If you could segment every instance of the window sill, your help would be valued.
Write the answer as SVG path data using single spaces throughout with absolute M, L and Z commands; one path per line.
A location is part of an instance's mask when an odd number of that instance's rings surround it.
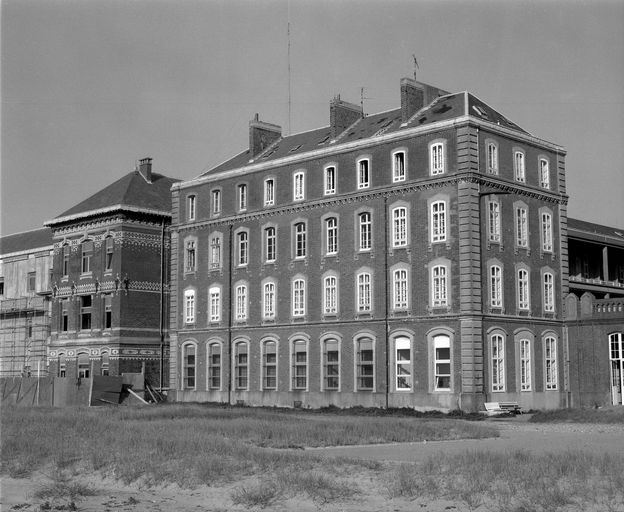
M 80 275 L 80 279 L 87 279 L 92 278 L 93 274 L 92 272 L 88 272 L 84 273 L 81 273 Z

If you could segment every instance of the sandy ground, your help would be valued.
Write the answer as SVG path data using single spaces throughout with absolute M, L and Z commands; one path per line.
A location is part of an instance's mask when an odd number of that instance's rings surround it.
M 51 480 L 42 473 L 30 479 L 2 478 L 0 485 L 0 512 L 16 511 L 31 512 L 43 510 L 74 510 L 94 512 L 161 512 L 176 511 L 184 512 L 211 511 L 218 512 L 247 510 L 243 505 L 234 505 L 231 498 L 232 492 L 242 485 L 255 483 L 256 481 L 234 482 L 226 486 L 214 487 L 204 486 L 193 490 L 181 489 L 176 486 L 163 486 L 156 488 L 142 488 L 138 485 L 127 485 L 95 475 L 80 476 L 79 480 L 92 488 L 95 494 L 76 501 L 74 509 L 67 501 L 49 500 L 51 508 L 46 509 L 45 500 L 35 499 L 32 494 Z M 540 453 L 573 449 L 589 450 L 595 453 L 621 450 L 624 446 L 624 425 L 555 424 L 542 425 L 527 423 L 520 419 L 507 421 L 493 420 L 502 437 L 492 439 L 417 443 L 314 449 L 306 450 L 329 457 L 341 456 L 389 461 L 408 461 L 419 462 L 436 453 L 455 453 L 477 449 L 503 451 L 522 449 Z M 468 511 L 465 505 L 441 500 L 435 502 L 413 501 L 402 499 L 389 499 L 383 486 L 363 472 L 362 474 L 342 475 L 340 479 L 349 481 L 360 490 L 356 497 L 327 503 L 315 502 L 304 497 L 286 498 L 264 509 L 269 511 L 334 512 L 406 512 L 410 511 L 437 512 L 447 511 L 458 512 Z

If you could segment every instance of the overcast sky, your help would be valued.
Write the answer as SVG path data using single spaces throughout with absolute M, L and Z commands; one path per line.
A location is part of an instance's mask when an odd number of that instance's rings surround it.
M 365 113 L 373 113 L 399 107 L 399 78 L 413 74 L 412 53 L 419 59 L 418 79 L 453 92 L 468 90 L 532 134 L 565 147 L 570 216 L 624 228 L 624 1 L 423 1 L 363 0 L 359 1 L 57 0 L 2 0 L 1 23 L 2 83 L 1 225 L 2 235 L 35 228 L 132 170 L 137 159 L 150 155 L 156 172 L 187 180 L 248 147 L 248 122 L 257 111 L 262 120 L 281 125 L 285 133 L 297 133 L 329 124 L 329 101 L 334 95 L 358 103 L 361 87 L 365 87 Z M 288 48 L 287 27 L 289 18 L 291 37 L 291 122 L 288 113 Z

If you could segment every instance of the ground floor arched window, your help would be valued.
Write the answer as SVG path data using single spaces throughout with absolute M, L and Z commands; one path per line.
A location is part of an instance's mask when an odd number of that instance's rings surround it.
M 622 333 L 613 333 L 609 335 L 609 348 L 611 372 L 611 387 L 612 405 L 623 405 L 624 389 L 624 342 Z

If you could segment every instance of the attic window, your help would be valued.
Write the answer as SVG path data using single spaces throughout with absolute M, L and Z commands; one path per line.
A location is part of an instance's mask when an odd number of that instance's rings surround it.
M 289 153 L 292 153 L 296 151 L 301 148 L 303 144 L 300 144 L 294 147 L 289 150 Z
M 319 144 L 318 145 L 326 143 L 330 138 L 330 135 L 328 135 L 317 143 Z
M 269 157 L 274 153 L 276 152 L 279 147 L 280 146 L 275 146 L 274 148 L 269 151 L 264 155 L 263 154 L 262 158 L 265 159 Z
M 487 114 L 480 106 L 474 105 L 472 107 L 477 113 L 478 114 L 484 117 L 487 117 Z

